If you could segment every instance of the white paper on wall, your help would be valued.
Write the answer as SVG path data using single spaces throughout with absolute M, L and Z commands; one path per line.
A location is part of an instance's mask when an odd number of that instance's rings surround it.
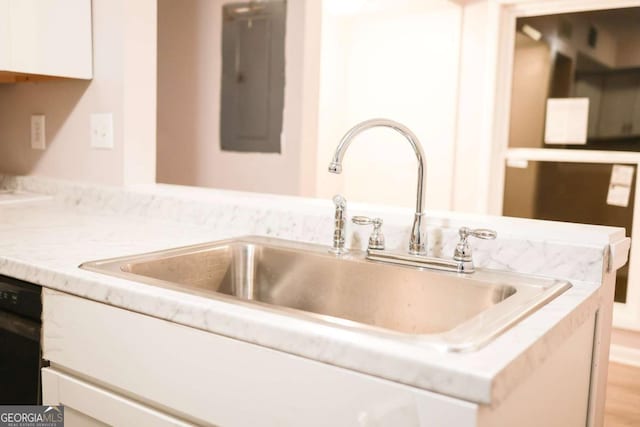
M 613 164 L 612 171 L 610 183 L 614 184 L 618 184 L 630 187 L 632 183 L 634 172 L 634 166 Z
M 631 187 L 635 170 L 633 166 L 625 165 L 613 165 L 607 197 L 607 204 L 609 205 L 623 207 L 628 207 L 631 191 Z
M 524 159 L 507 159 L 506 163 L 507 167 L 524 169 L 528 168 L 528 164 L 529 164 L 528 160 Z
M 545 144 L 586 144 L 587 139 L 589 103 L 589 98 L 548 98 L 547 103 L 545 129 Z
M 614 184 L 609 187 L 607 198 L 607 204 L 609 205 L 623 207 L 628 207 L 630 195 L 630 187 Z

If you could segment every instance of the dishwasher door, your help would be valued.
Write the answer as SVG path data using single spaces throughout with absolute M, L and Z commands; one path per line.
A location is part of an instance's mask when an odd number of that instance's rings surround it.
M 6 277 L 0 275 L 0 405 L 35 405 L 41 403 L 40 378 L 40 371 L 42 363 L 41 354 L 41 290 L 39 286 Z

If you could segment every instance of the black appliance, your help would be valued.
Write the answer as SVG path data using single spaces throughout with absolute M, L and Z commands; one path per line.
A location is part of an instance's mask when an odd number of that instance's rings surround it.
M 35 405 L 41 403 L 41 379 L 40 371 L 42 363 L 41 352 L 41 316 L 42 310 L 41 287 L 33 284 L 0 275 L 0 405 Z

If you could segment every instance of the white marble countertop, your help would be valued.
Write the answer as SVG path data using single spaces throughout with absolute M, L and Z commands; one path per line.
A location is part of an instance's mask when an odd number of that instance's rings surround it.
M 45 195 L 29 192 L 16 190 L 4 190 L 0 189 L 0 204 L 5 205 L 5 204 L 25 202 L 25 201 L 46 200 L 53 198 L 49 195 Z
M 52 199 L 0 205 L 0 274 L 36 283 L 46 287 L 189 326 L 261 345 L 432 391 L 480 403 L 497 404 L 551 355 L 551 351 L 567 339 L 578 326 L 592 314 L 599 303 L 599 285 L 605 253 L 610 244 L 624 240 L 624 232 L 616 228 L 586 226 L 581 234 L 576 226 L 515 220 L 518 229 L 529 222 L 532 229 L 552 229 L 556 241 L 527 242 L 515 252 L 531 247 L 556 259 L 566 252 L 578 257 L 575 263 L 569 258 L 561 258 L 576 268 L 556 268 L 553 272 L 571 279 L 573 287 L 480 350 L 467 353 L 447 353 L 428 347 L 292 318 L 285 315 L 244 305 L 237 305 L 120 279 L 79 269 L 78 265 L 86 261 L 139 253 L 251 234 L 261 234 L 308 241 L 330 241 L 331 205 L 326 201 L 157 185 L 132 190 L 69 184 L 44 179 L 0 177 L 0 188 L 19 188 L 51 195 Z M 240 217 L 257 206 L 286 206 L 288 216 L 264 213 L 248 222 Z M 518 245 L 516 237 L 506 243 L 487 247 L 486 263 L 493 266 L 491 259 L 510 256 L 509 244 Z M 518 266 L 539 261 L 515 256 L 504 268 L 518 271 Z M 482 223 L 492 220 L 488 217 L 463 216 L 461 220 Z M 496 220 L 490 225 L 506 229 L 513 220 Z M 577 239 L 566 244 L 572 251 L 562 252 L 561 238 L 569 240 L 571 235 Z M 403 231 L 394 238 L 392 217 L 390 239 L 403 244 Z M 386 210 L 386 214 L 404 219 L 404 210 Z M 355 206 L 370 213 L 376 209 L 363 205 Z M 441 242 L 444 249 L 449 245 L 446 233 Z

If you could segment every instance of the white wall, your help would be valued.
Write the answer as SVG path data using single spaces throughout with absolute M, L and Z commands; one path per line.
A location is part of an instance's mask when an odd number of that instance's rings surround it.
M 491 4 L 486 0 L 471 1 L 463 7 L 460 55 L 459 88 L 457 102 L 457 115 L 452 209 L 465 212 L 488 213 L 489 188 L 491 184 L 489 166 L 492 153 L 492 141 L 487 136 L 492 123 L 488 118 L 493 111 L 494 81 L 493 83 L 495 50 L 492 31 L 497 31 L 492 26 L 498 23 L 491 23 Z
M 110 184 L 153 182 L 155 177 L 155 64 L 154 59 L 156 22 L 155 18 L 156 0 L 140 0 L 133 2 L 122 0 L 92 0 L 92 13 L 94 77 L 91 81 L 61 80 L 32 83 L 0 84 L 0 172 L 15 174 L 32 174 Z M 114 134 L 114 150 L 90 149 L 90 114 L 113 112 Z M 30 145 L 30 118 L 31 114 L 46 114 L 46 151 L 31 150 Z
M 222 151 L 219 142 L 222 5 L 231 0 L 159 0 L 158 49 L 158 132 L 157 175 L 158 182 L 233 189 L 238 190 L 287 194 L 312 195 L 315 177 L 314 166 L 316 132 L 319 42 L 319 2 L 312 0 L 291 0 L 287 2 L 285 57 L 285 101 L 283 122 L 282 153 L 247 153 Z
M 416 199 L 417 161 L 410 145 L 392 130 L 374 129 L 359 135 L 346 153 L 342 175 L 328 174 L 327 168 L 331 155 L 341 137 L 350 127 L 363 120 L 376 117 L 386 117 L 403 123 L 414 131 L 422 143 L 427 159 L 427 188 L 426 205 L 430 208 L 447 209 L 451 207 L 456 118 L 460 37 L 462 8 L 449 1 L 396 2 L 376 2 L 380 10 L 356 14 L 341 14 L 327 6 L 323 9 L 319 132 L 317 164 L 317 196 L 328 197 L 338 192 L 343 193 L 348 199 L 413 207 Z

